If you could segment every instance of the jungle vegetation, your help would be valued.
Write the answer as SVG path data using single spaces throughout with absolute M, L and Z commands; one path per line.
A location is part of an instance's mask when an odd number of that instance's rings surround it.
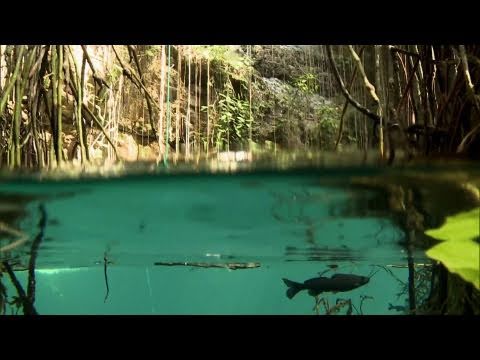
M 459 154 L 478 159 L 480 123 L 479 87 L 480 65 L 479 46 L 420 45 L 274 46 L 113 45 L 109 46 L 65 45 L 1 45 L 0 54 L 0 166 L 7 168 L 54 168 L 66 163 L 99 165 L 119 161 L 156 160 L 173 157 L 188 160 L 199 154 L 209 155 L 224 151 L 267 149 L 335 151 L 376 149 L 381 157 L 391 162 L 399 151 L 411 158 L 436 154 Z

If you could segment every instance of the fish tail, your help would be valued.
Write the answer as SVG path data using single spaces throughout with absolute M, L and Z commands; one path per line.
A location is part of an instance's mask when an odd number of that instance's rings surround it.
M 304 289 L 303 284 L 299 283 L 283 278 L 283 281 L 288 287 L 286 294 L 289 299 L 291 299 L 300 291 Z

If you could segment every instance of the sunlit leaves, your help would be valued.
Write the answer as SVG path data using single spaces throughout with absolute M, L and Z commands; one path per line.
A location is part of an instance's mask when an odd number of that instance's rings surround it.
M 443 242 L 433 247 L 427 251 L 427 255 L 433 259 L 439 261 L 445 265 L 449 271 L 457 274 L 465 280 L 473 284 L 478 289 L 480 289 L 480 244 L 474 240 L 479 237 L 480 223 L 480 207 L 476 209 L 447 218 L 446 223 L 440 228 L 427 231 L 426 234 Z
M 461 213 L 452 217 L 448 217 L 446 223 L 440 228 L 427 231 L 426 234 L 439 240 L 447 240 L 464 241 L 473 239 L 479 235 L 479 230 L 480 208 L 477 208 L 468 212 Z
M 479 270 L 480 262 L 480 245 L 472 241 L 461 241 L 457 242 L 453 241 L 447 241 L 437 245 L 426 252 L 428 256 L 443 263 L 450 272 L 458 274 L 465 280 L 475 285 L 476 288 L 480 289 L 480 274 Z

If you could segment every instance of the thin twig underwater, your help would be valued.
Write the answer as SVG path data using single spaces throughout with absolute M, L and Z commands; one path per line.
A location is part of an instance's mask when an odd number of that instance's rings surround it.
M 106 289 L 106 294 L 104 299 L 104 303 L 105 303 L 108 297 L 109 293 L 109 287 L 107 269 L 108 261 L 107 257 L 107 253 L 105 251 L 104 256 L 104 274 Z
M 154 265 L 157 266 L 184 266 L 204 268 L 225 268 L 230 270 L 247 269 L 251 269 L 258 268 L 262 265 L 257 262 L 251 262 L 241 263 L 237 262 L 233 263 L 216 263 L 194 262 L 155 262 Z
M 109 295 L 109 285 L 107 269 L 109 264 L 112 264 L 108 257 L 108 254 L 110 250 L 110 245 L 108 245 L 104 253 L 103 261 L 104 263 L 104 275 L 106 290 L 106 294 L 104 299 L 104 303 L 105 303 Z

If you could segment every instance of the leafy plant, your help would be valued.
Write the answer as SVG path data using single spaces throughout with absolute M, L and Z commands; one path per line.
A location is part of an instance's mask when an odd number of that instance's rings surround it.
M 300 76 L 295 79 L 294 78 L 293 84 L 295 87 L 304 92 L 310 94 L 317 93 L 319 90 L 319 85 L 315 74 L 310 73 L 306 73 L 306 74 Z
M 331 105 L 325 105 L 320 108 L 316 113 L 318 120 L 318 124 L 314 135 L 319 139 L 322 139 L 323 144 L 322 148 L 330 149 L 334 147 L 336 136 L 337 136 L 340 117 L 340 111 L 338 107 Z
M 480 207 L 468 212 L 464 212 L 454 216 L 448 217 L 446 223 L 440 228 L 427 231 L 426 234 L 443 242 L 437 245 L 427 251 L 427 256 L 442 263 L 450 272 L 458 274 L 464 280 L 471 283 L 478 289 L 480 289 L 480 245 L 474 240 L 478 238 L 480 225 Z
M 237 80 L 243 81 L 247 81 L 253 70 L 253 62 L 251 58 L 244 55 L 237 51 L 234 46 L 226 46 L 223 45 L 219 46 L 193 46 L 194 51 L 199 57 L 211 60 L 213 66 L 216 66 L 218 70 L 222 70 L 228 75 Z
M 222 146 L 226 143 L 237 141 L 238 142 L 245 140 L 249 128 L 250 128 L 252 120 L 250 117 L 249 108 L 249 102 L 236 97 L 231 89 L 227 89 L 227 91 L 219 94 L 218 108 L 219 118 L 216 124 L 217 138 L 217 146 Z

